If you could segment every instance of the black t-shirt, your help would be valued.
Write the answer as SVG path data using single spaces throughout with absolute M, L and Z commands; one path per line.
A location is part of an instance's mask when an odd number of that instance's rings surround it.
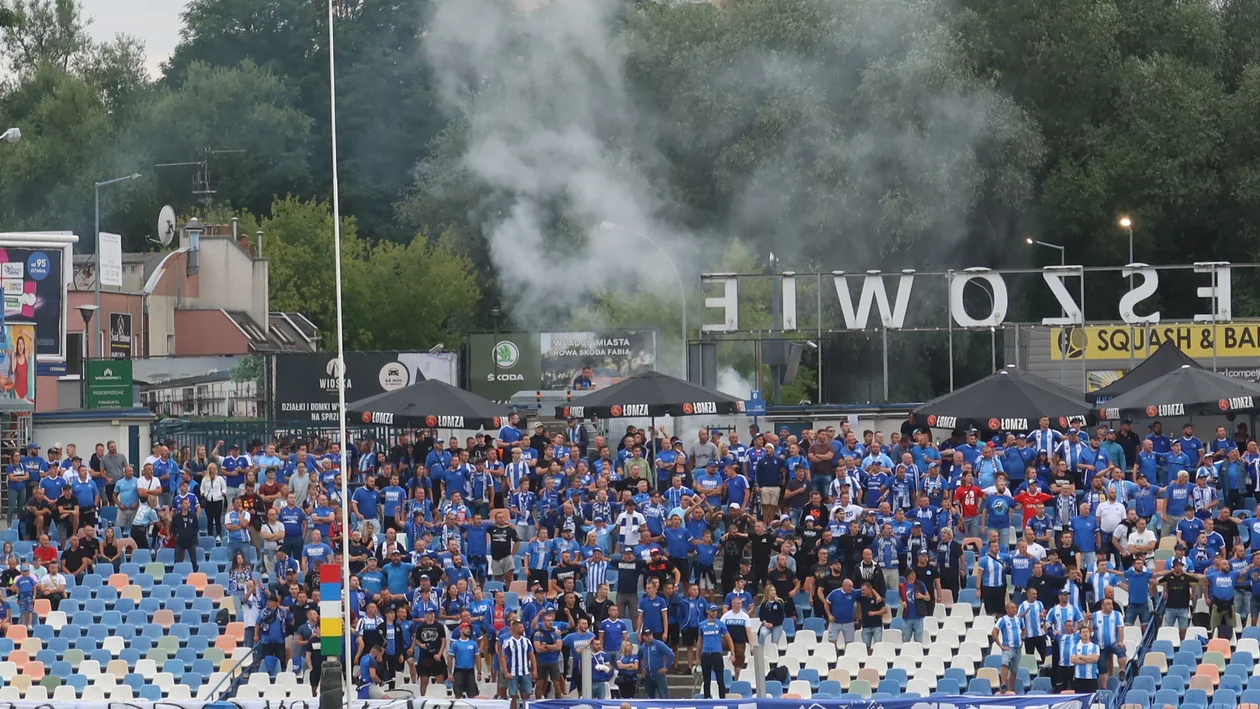
M 820 576 L 816 576 L 816 587 L 824 599 L 833 591 L 842 587 L 843 581 L 848 577 L 843 573 L 836 575 L 831 574 L 829 569 L 825 569 L 825 575 Z
M 912 569 L 915 571 L 917 580 L 925 585 L 929 590 L 929 594 L 934 596 L 935 583 L 940 574 L 931 563 L 922 566 L 915 564 Z
M 1232 550 L 1239 536 L 1239 532 L 1238 525 L 1229 519 L 1214 518 L 1214 530 L 1221 535 L 1225 543 L 1224 549 Z
M 366 547 L 360 542 L 351 541 L 349 547 L 349 555 L 352 559 L 357 556 L 362 556 L 366 558 L 367 554 Z M 351 573 L 356 575 L 361 573 L 366 567 L 366 561 L 355 561 L 351 560 L 350 565 Z
M 1067 547 L 1063 546 L 1060 541 L 1055 547 L 1060 561 L 1066 569 L 1071 569 L 1077 567 L 1077 555 L 1079 551 L 1078 547 L 1074 544 Z
M 613 604 L 610 599 L 605 599 L 601 601 L 597 599 L 593 599 L 589 606 L 588 610 L 591 617 L 593 626 L 596 627 L 604 620 L 608 618 L 608 610 Z
M 422 621 L 415 626 L 414 633 L 417 643 L 430 659 L 440 651 L 442 642 L 446 634 L 444 626 L 437 622 L 427 623 Z
M 552 572 L 552 578 L 562 589 L 564 586 L 564 580 L 571 578 L 576 582 L 580 577 L 584 568 L 579 565 L 566 565 L 562 564 L 555 567 Z
M 769 583 L 773 584 L 780 598 L 790 598 L 790 593 L 794 585 L 794 575 L 789 568 L 782 569 L 776 568 L 770 570 L 767 574 L 767 579 Z
M 749 539 L 746 530 L 735 530 L 728 526 L 728 533 L 724 535 L 722 542 L 722 552 L 725 559 L 732 559 L 736 560 L 734 563 L 738 564 L 738 559 L 743 556 L 744 551 L 749 543 Z M 743 535 L 729 533 L 732 531 L 738 531 L 743 532 Z
M 628 560 L 623 558 L 617 560 L 615 565 L 617 576 L 617 588 L 619 594 L 626 593 L 637 594 L 639 573 L 641 572 L 640 562 L 632 558 Z
M 885 608 L 885 602 L 874 595 L 870 596 L 861 596 L 859 599 L 859 606 L 861 610 L 861 616 L 859 625 L 862 627 L 874 627 L 883 623 L 882 617 L 877 616 L 873 617 L 868 614 Z
M 767 531 L 759 535 L 754 532 L 750 533 L 748 538 L 751 549 L 754 568 L 765 568 L 768 564 L 771 555 L 774 549 L 777 539 L 775 535 Z
M 501 560 L 511 556 L 514 543 L 519 539 L 514 527 L 510 525 L 499 526 L 495 525 L 490 528 L 489 533 L 490 548 L 492 559 Z
M 64 497 L 58 497 L 55 502 L 55 508 L 58 516 L 78 509 L 79 505 L 73 496 L 68 498 L 63 496 Z
M 1165 585 L 1166 591 L 1167 607 L 1173 609 L 1186 609 L 1190 607 L 1191 590 L 1195 582 L 1187 575 L 1183 574 L 1179 576 L 1175 574 L 1169 574 L 1159 581 Z
M 88 559 L 93 558 L 94 554 L 89 554 L 81 545 L 78 548 L 68 549 L 62 553 L 62 562 L 67 573 L 76 574 L 84 571 L 84 561 Z

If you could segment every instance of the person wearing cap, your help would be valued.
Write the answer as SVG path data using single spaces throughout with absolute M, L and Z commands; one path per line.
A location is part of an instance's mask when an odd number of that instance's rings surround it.
M 1203 581 L 1204 577 L 1191 572 L 1182 558 L 1175 558 L 1169 561 L 1169 567 L 1154 574 L 1156 582 L 1164 586 L 1165 602 L 1165 610 L 1163 620 L 1163 625 L 1179 628 L 1181 640 L 1185 641 L 1185 632 L 1190 623 L 1193 588 Z
M 700 666 L 704 687 L 705 699 L 712 699 L 711 681 L 716 678 L 718 686 L 718 697 L 725 700 L 727 691 L 724 676 L 723 653 L 731 651 L 732 645 L 729 629 L 718 617 L 719 607 L 709 603 L 706 608 L 706 617 L 699 625 L 698 630 L 700 641 Z
M 1070 590 L 1065 586 L 1058 590 L 1056 595 L 1058 603 L 1046 612 L 1045 621 L 1050 635 L 1053 672 L 1057 672 L 1059 668 L 1068 666 L 1063 657 L 1063 649 L 1065 644 L 1070 644 L 1074 631 L 1075 625 L 1081 623 L 1084 619 L 1084 615 L 1081 609 L 1070 602 Z
M 643 673 L 646 692 L 649 699 L 668 699 L 669 695 L 668 689 L 667 674 L 674 664 L 676 654 L 667 644 L 663 642 L 651 628 L 645 628 L 641 633 L 638 653 L 639 671 Z
M 762 505 L 763 519 L 772 519 L 779 514 L 779 506 L 782 489 L 786 483 L 787 471 L 785 461 L 777 453 L 773 445 L 768 444 L 763 447 L 763 453 L 752 466 L 756 490 Z
M 435 607 L 425 606 L 423 619 L 413 626 L 415 669 L 422 696 L 426 690 L 431 679 L 441 683 L 446 681 L 448 669 L 446 664 L 447 648 L 449 640 L 445 626 L 437 620 Z M 369 603 L 369 609 L 374 607 Z
M 459 625 L 459 636 L 450 643 L 450 653 L 452 660 L 452 687 L 453 695 L 456 699 L 475 698 L 479 693 L 479 689 L 476 676 L 476 665 L 480 647 L 478 642 L 472 638 L 472 630 L 469 623 L 465 622 Z
M 17 597 L 21 623 L 28 628 L 34 628 L 37 622 L 34 605 L 38 582 L 31 572 L 31 567 L 24 563 L 20 568 L 21 575 L 16 578 L 12 586 L 13 591 Z

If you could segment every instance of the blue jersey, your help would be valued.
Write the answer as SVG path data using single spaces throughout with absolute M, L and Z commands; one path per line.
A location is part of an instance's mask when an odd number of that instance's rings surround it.
M 1019 617 L 1006 615 L 998 620 L 995 625 L 995 629 L 997 630 L 1000 644 L 1005 647 L 1016 648 L 1020 647 L 1023 635 L 1022 623 Z
M 1071 665 L 1074 667 L 1074 677 L 1077 679 L 1098 679 L 1098 667 L 1097 662 L 1091 662 L 1089 663 Z M 1088 643 L 1078 641 L 1074 642 L 1071 648 L 1071 656 L 1077 656 L 1098 655 L 1100 652 L 1100 646 L 1092 642 Z
M 985 587 L 1005 587 L 1006 583 L 1005 574 L 1007 558 L 1002 553 L 995 557 L 991 554 L 987 554 L 978 561 L 982 574 L 981 585 Z
M 701 653 L 722 653 L 724 649 L 723 637 L 730 635 L 726 625 L 720 621 L 706 620 L 699 625 L 699 635 L 701 639 Z

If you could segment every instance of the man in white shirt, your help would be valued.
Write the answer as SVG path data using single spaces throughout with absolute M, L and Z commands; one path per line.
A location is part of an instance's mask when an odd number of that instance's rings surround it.
M 1044 560 L 1047 554 L 1046 548 L 1036 541 L 1035 534 L 1031 527 L 1025 527 L 1019 541 L 1025 541 L 1027 554 L 1039 562 Z
M 1129 553 L 1136 559 L 1140 554 L 1148 564 L 1153 563 L 1154 557 L 1154 552 L 1157 542 L 1154 532 L 1148 529 L 1146 520 L 1139 517 L 1136 522 L 1136 529 L 1129 534 L 1126 547 Z
M 743 608 L 743 599 L 738 596 L 733 596 L 731 609 L 727 611 L 721 616 L 720 621 L 727 627 L 732 645 L 732 663 L 734 679 L 738 681 L 741 670 L 745 667 L 745 650 L 749 640 L 749 635 L 753 627 L 752 619 Z
M 625 504 L 625 510 L 618 515 L 613 526 L 618 527 L 621 544 L 625 546 L 634 547 L 640 543 L 640 529 L 647 525 L 646 517 L 636 510 L 636 504 L 631 500 L 627 500 Z
M 162 486 L 160 481 L 154 476 L 153 466 L 146 462 L 143 468 L 142 474 L 137 483 L 137 492 L 140 497 L 142 503 L 146 502 L 151 498 L 160 499 L 162 492 Z

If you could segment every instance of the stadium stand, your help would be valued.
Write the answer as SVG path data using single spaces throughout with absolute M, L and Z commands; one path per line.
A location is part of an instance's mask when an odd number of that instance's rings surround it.
M 768 696 L 873 700 L 1003 692 L 1010 663 L 1015 694 L 1043 694 L 1058 689 L 1050 661 L 1029 650 L 1011 657 L 1001 649 L 1013 625 L 992 612 L 992 594 L 1023 601 L 1031 547 L 1013 545 L 1020 523 L 1018 503 L 1060 505 L 1002 485 L 1003 473 L 974 487 L 971 476 L 1003 447 L 958 462 L 949 476 L 928 472 L 909 492 L 921 511 L 899 502 L 905 464 L 882 471 L 884 454 L 868 454 L 839 476 L 810 476 L 810 463 L 788 437 L 756 436 L 753 446 L 705 437 L 656 466 L 642 459 L 643 431 L 628 431 L 624 452 L 605 451 L 603 437 L 593 437 L 589 459 L 562 434 L 530 439 L 512 421 L 497 437 L 443 441 L 398 439 L 391 447 L 365 440 L 354 447 L 350 587 L 356 691 L 361 695 L 507 696 L 503 669 L 514 618 L 555 657 L 537 656 L 576 686 L 582 648 L 617 638 L 634 642 L 596 655 L 598 682 L 611 694 L 702 696 L 713 691 L 702 672 L 713 627 L 737 645 L 721 648 L 716 684 L 749 699 L 758 685 L 743 644 L 765 648 Z M 139 474 L 102 455 L 62 466 L 59 449 L 43 459 L 34 445 L 9 467 L 10 486 L 31 475 L 25 499 L 9 500 L 16 527 L 0 532 L 7 569 L 0 571 L 0 585 L 10 591 L 0 639 L 0 701 L 80 701 L 313 699 L 323 562 L 340 564 L 340 454 L 326 442 L 281 441 L 175 453 L 159 444 Z M 1149 623 L 1130 615 L 1116 667 L 1083 662 L 1085 688 L 1093 671 L 1105 677 L 1095 703 L 1109 709 L 1260 705 L 1260 628 L 1235 625 L 1236 633 L 1209 632 L 1201 615 L 1211 609 L 1197 589 L 1187 630 L 1165 625 L 1165 596 L 1157 590 L 1145 603 L 1155 611 Z M 1089 617 L 1103 598 L 1129 609 L 1134 586 L 1150 580 L 1096 569 L 1075 577 L 1065 555 L 1086 568 L 1094 551 L 1060 537 L 1034 551 L 1048 578 L 1043 590 L 1071 589 L 1069 603 Z M 906 582 L 918 547 L 934 578 L 955 567 L 962 576 L 921 602 Z M 1170 533 L 1150 553 L 1157 588 L 1177 560 L 1204 571 Z M 856 584 L 849 606 L 876 619 L 843 632 L 844 617 L 831 600 L 844 578 Z M 1082 493 L 1065 492 L 1074 515 L 1080 502 L 1104 502 L 1112 487 L 1137 497 L 1122 477 Z M 1237 562 L 1226 576 L 1249 599 L 1260 570 Z M 696 579 L 697 596 L 684 589 L 667 598 L 651 579 Z M 667 687 L 626 679 L 643 677 L 656 661 L 672 669 Z M 1248 513 L 1239 510 L 1230 537 L 1252 549 Z M 995 546 L 989 553 L 971 522 L 982 504 Z M 913 453 L 937 468 L 939 448 L 922 438 Z M 739 603 L 757 621 L 744 623 L 733 606 L 745 581 L 750 595 Z M 1072 529 L 1091 529 L 1088 510 L 1064 522 Z M 1105 617 L 1088 622 L 1097 635 L 1117 632 Z M 934 531 L 940 522 L 959 533 L 960 545 Z M 459 651 L 454 641 L 467 623 L 470 645 Z M 1020 624 L 1017 646 L 1036 635 Z M 1030 540 L 1043 532 L 1028 513 Z M 618 627 L 610 605 L 633 623 Z M 821 430 L 813 445 L 826 445 L 831 431 Z M 655 626 L 657 638 L 639 637 L 637 631 Z

